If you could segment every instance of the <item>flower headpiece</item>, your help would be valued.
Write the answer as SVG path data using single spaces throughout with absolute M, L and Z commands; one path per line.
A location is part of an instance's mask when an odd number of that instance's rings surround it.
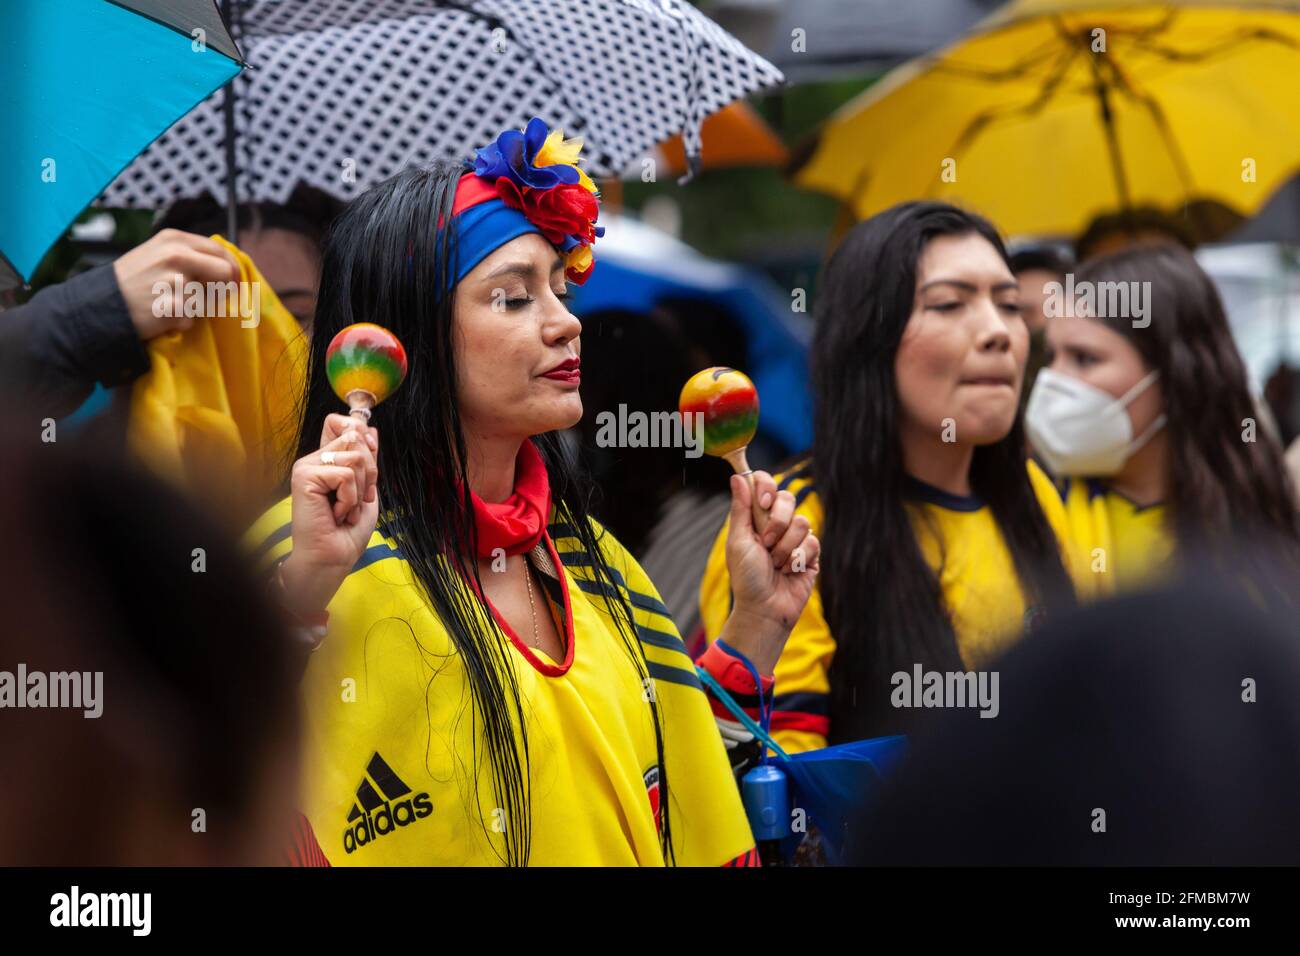
M 510 130 L 501 134 L 496 141 L 476 151 L 472 171 L 463 176 L 458 186 L 453 214 L 459 219 L 460 278 L 497 247 L 527 232 L 539 232 L 564 255 L 566 277 L 578 285 L 586 283 L 594 266 L 591 245 L 605 230 L 595 224 L 598 214 L 598 191 L 594 183 L 578 165 L 582 139 L 565 139 L 561 130 L 549 131 L 541 119 L 533 118 L 524 131 Z

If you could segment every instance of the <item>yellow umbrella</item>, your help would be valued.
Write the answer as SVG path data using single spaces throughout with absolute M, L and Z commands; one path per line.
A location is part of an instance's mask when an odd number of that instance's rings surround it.
M 901 66 L 829 120 L 812 155 L 795 178 L 799 185 L 838 196 L 861 218 L 908 199 L 931 198 L 955 202 L 988 215 L 1009 235 L 1074 235 L 1100 213 L 1148 206 L 1178 212 L 1195 200 L 1221 202 L 1244 216 L 1253 213 L 1300 165 L 1300 0 L 1184 0 L 1162 3 L 1103 0 L 1015 0 L 943 52 Z

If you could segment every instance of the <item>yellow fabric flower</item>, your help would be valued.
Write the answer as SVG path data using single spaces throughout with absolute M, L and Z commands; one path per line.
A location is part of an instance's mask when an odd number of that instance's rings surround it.
M 564 165 L 572 167 L 577 171 L 580 184 L 592 194 L 597 194 L 598 190 L 593 181 L 577 164 L 584 140 L 580 138 L 564 139 L 562 128 L 549 133 L 544 143 L 534 158 L 534 166 L 541 167 L 552 165 Z
M 589 245 L 578 246 L 566 253 L 565 260 L 566 272 L 570 270 L 578 274 L 584 273 L 590 269 L 593 261 L 593 255 Z

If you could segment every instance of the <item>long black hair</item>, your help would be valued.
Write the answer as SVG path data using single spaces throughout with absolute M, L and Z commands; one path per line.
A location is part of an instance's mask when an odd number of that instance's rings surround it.
M 937 577 L 924 558 L 905 507 L 905 488 L 895 356 L 913 308 L 918 261 L 926 245 L 937 236 L 982 236 L 1006 259 L 1005 247 L 995 229 L 985 219 L 940 202 L 912 202 L 898 205 L 853 227 L 828 262 L 818 294 L 813 359 L 815 418 L 813 456 L 808 466 L 825 511 L 820 586 L 826 617 L 837 646 L 830 670 L 830 728 L 832 740 L 852 740 L 903 729 L 899 711 L 888 706 L 890 675 L 919 663 L 928 670 L 964 670 Z M 1019 417 L 1004 440 L 975 448 L 970 475 L 971 490 L 989 506 L 1010 551 L 1028 606 L 1074 601 L 1055 537 L 1029 483 L 1022 425 Z
M 476 793 L 482 759 L 486 757 L 497 806 L 506 814 L 498 848 L 486 820 L 479 820 L 497 857 L 511 865 L 525 865 L 530 853 L 529 733 L 509 645 L 482 599 L 458 583 L 461 574 L 483 592 L 476 559 L 477 543 L 466 468 L 466 445 L 457 403 L 458 371 L 454 362 L 455 230 L 451 215 L 457 182 L 465 167 L 445 161 L 427 169 L 409 169 L 371 188 L 355 200 L 332 227 L 324 249 L 321 288 L 311 336 L 307 382 L 299 417 L 297 459 L 317 449 L 326 414 L 343 410 L 325 376 L 325 349 L 340 329 L 357 321 L 375 322 L 394 332 L 410 356 L 409 374 L 397 394 L 374 410 L 371 421 L 387 439 L 380 452 L 378 484 L 384 529 L 395 540 L 434 612 L 447 630 L 468 679 L 474 750 L 471 765 Z M 588 514 L 592 487 L 554 432 L 532 437 L 547 467 L 553 502 L 590 557 L 597 587 L 644 687 L 648 685 L 648 668 L 628 599 L 618 590 Z M 661 792 L 660 838 L 667 861 L 673 861 L 662 722 L 654 695 L 645 695 L 655 728 Z
M 1293 570 L 1300 569 L 1300 521 L 1279 442 L 1267 428 L 1250 429 L 1258 414 L 1221 300 L 1212 281 L 1189 252 L 1174 244 L 1136 246 L 1089 261 L 1076 272 L 1076 283 L 1144 283 L 1148 289 L 1149 324 L 1136 328 L 1129 317 L 1107 315 L 1094 319 L 1122 335 L 1136 349 L 1148 369 L 1158 370 L 1168 435 L 1170 487 L 1166 510 L 1178 559 L 1209 554 L 1260 554 L 1258 546 L 1269 543 L 1274 557 L 1289 558 Z

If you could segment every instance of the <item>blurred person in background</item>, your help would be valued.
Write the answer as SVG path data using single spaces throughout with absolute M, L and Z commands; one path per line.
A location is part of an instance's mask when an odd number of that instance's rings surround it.
M 1300 650 L 1293 611 L 1263 610 L 1249 591 L 1223 579 L 1214 560 L 1155 592 L 1133 592 L 1049 623 L 1038 639 L 1024 642 L 1000 661 L 1000 709 L 996 719 L 981 719 L 977 712 L 951 709 L 924 737 L 913 738 L 908 759 L 887 786 L 883 803 L 861 819 L 853 862 L 873 865 L 1294 866 L 1300 863 L 1300 821 L 1294 809 L 1300 786 Z M 1264 570 L 1261 590 L 1300 592 L 1300 580 L 1278 574 L 1281 565 L 1248 539 L 1237 539 L 1255 555 L 1238 560 Z
M 686 457 L 683 448 L 598 448 L 601 412 L 616 414 L 620 404 L 648 414 L 676 412 L 681 386 L 693 374 L 710 366 L 742 367 L 746 344 L 734 320 L 722 309 L 697 300 L 669 298 L 647 313 L 609 310 L 583 316 L 584 380 L 584 417 L 577 428 L 591 461 L 591 477 L 601 492 L 593 507 L 597 519 L 613 530 L 654 581 L 691 653 L 704 650 L 699 610 L 699 589 L 710 547 L 729 507 L 728 479 L 732 468 L 713 456 Z M 756 461 L 763 454 L 776 459 L 772 447 L 752 450 Z
M 689 345 L 665 314 L 653 311 L 606 310 L 582 316 L 583 357 L 591 372 L 582 376 L 584 416 L 576 428 L 591 463 L 591 477 L 602 492 L 594 507 L 595 516 L 615 532 L 626 548 L 639 558 L 664 502 L 684 485 L 688 468 L 698 462 L 686 458 L 682 447 L 626 447 L 603 440 L 601 423 L 618 418 L 619 405 L 644 414 L 675 412 L 681 384 L 696 371 Z
M 1263 397 L 1272 411 L 1278 436 L 1284 446 L 1289 446 L 1300 437 L 1300 369 L 1295 368 L 1286 361 L 1281 361 L 1269 376 L 1265 383 Z
M 127 385 L 150 369 L 149 356 L 144 344 L 154 337 L 194 322 L 182 309 L 172 309 L 170 317 L 154 315 L 155 283 L 173 284 L 178 273 L 187 281 L 224 283 L 239 280 L 239 268 L 233 257 L 214 240 L 166 229 L 114 260 L 37 292 L 27 303 L 0 312 L 0 351 L 9 359 L 14 393 L 22 396 L 22 406 L 40 418 L 63 418 L 85 402 L 98 385 L 107 390 Z
M 0 814 L 13 824 L 0 829 L 0 865 L 162 865 L 265 864 L 288 862 L 281 850 L 296 825 L 297 752 L 296 679 L 302 663 L 265 593 L 248 573 L 246 560 L 233 543 L 166 485 L 121 460 L 120 449 L 93 441 L 43 443 L 11 424 L 5 430 L 6 465 L 0 472 L 0 530 L 8 544 L 0 573 L 0 595 L 9 616 L 0 638 Z M 101 675 L 93 708 L 36 706 L 34 674 Z M 16 684 L 21 667 L 27 687 Z
M 187 329 L 195 322 L 178 301 L 162 315 L 155 315 L 155 284 L 197 283 L 225 283 L 240 280 L 240 267 L 228 250 L 207 236 L 223 233 L 227 227 L 226 210 L 208 195 L 176 202 L 161 215 L 150 238 L 114 261 L 37 292 L 28 303 L 0 312 L 0 350 L 20 359 L 14 367 L 26 405 L 41 419 L 76 415 L 76 425 L 95 419 L 97 427 L 120 438 L 127 417 L 126 387 L 151 369 L 146 343 L 163 333 Z M 320 243 L 340 204 L 321 192 L 300 186 L 286 205 L 251 204 L 238 207 L 239 247 L 250 256 L 282 302 L 304 328 L 310 328 L 319 282 Z
M 1070 259 L 1055 247 L 1048 245 L 1036 245 L 1022 248 L 1010 255 L 1009 263 L 1018 283 L 1022 313 L 1029 336 L 1029 347 L 1021 393 L 1021 406 L 1022 412 L 1039 370 L 1044 365 L 1045 343 L 1045 330 L 1048 319 L 1049 283 L 1063 283 L 1072 265 Z
M 1017 409 L 1029 339 L 1019 294 L 1001 238 L 986 220 L 941 202 L 905 202 L 854 226 L 827 264 L 817 300 L 813 366 L 816 412 L 813 457 L 777 477 L 823 543 L 822 570 L 816 587 L 776 667 L 773 736 L 787 750 L 800 751 L 902 731 L 923 714 L 890 707 L 891 674 L 921 664 L 926 670 L 951 671 L 981 668 L 1018 640 L 1048 608 L 1073 605 L 1064 510 L 1048 478 L 1027 458 Z M 732 584 L 724 562 L 725 529 L 711 553 L 700 597 L 706 630 L 712 640 L 731 605 Z
M 1134 247 L 1086 262 L 1074 275 L 1077 289 L 1101 289 L 1106 282 L 1146 296 L 1145 318 L 1137 318 L 1134 298 L 1122 309 L 1123 300 L 1066 303 L 1068 314 L 1053 318 L 1047 327 L 1048 366 L 1041 372 L 1025 413 L 1026 429 L 1039 457 L 1063 482 L 1063 496 L 1079 561 L 1091 570 L 1091 590 L 1104 594 L 1133 587 L 1170 570 L 1183 551 L 1213 551 L 1239 537 L 1275 547 L 1278 556 L 1300 567 L 1300 522 L 1280 447 L 1273 433 L 1256 421 L 1256 406 L 1216 288 L 1191 254 L 1173 244 Z
M 238 245 L 254 262 L 281 302 L 308 334 L 314 317 L 320 279 L 321 249 L 330 224 L 344 205 L 318 189 L 299 185 L 285 204 L 265 203 L 240 204 L 237 211 Z M 228 226 L 226 208 L 206 193 L 200 198 L 179 200 L 166 209 L 154 226 L 154 230 L 175 229 L 199 235 L 224 234 Z
M 1176 244 L 1191 252 L 1196 246 L 1196 240 L 1190 228 L 1180 220 L 1154 208 L 1143 207 L 1123 212 L 1102 214 L 1093 219 L 1075 241 L 1074 256 L 1076 262 L 1081 264 L 1093 258 L 1106 255 L 1132 246 Z

